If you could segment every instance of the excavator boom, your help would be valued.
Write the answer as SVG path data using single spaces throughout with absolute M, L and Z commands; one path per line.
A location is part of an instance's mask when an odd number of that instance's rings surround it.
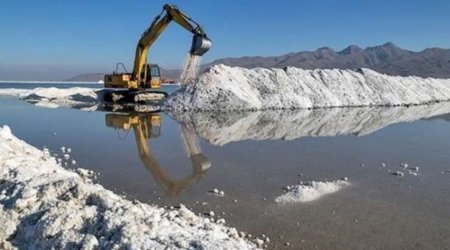
M 148 29 L 144 31 L 137 45 L 133 69 L 131 73 L 120 73 L 115 72 L 111 75 L 105 75 L 105 88 L 126 88 L 133 91 L 137 90 L 152 89 L 160 88 L 161 82 L 160 71 L 158 66 L 154 64 L 147 64 L 147 58 L 149 49 L 171 22 L 174 21 L 185 29 L 193 34 L 193 38 L 191 47 L 189 51 L 191 55 L 201 56 L 207 52 L 211 47 L 211 41 L 201 26 L 187 15 L 179 10 L 176 6 L 167 4 L 163 8 L 162 12 L 157 16 L 155 18 Z

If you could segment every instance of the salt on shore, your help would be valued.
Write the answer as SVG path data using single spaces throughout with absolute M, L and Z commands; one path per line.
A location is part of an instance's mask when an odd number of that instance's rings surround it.
M 0 249 L 64 249 L 68 248 L 87 249 L 184 249 L 189 248 L 212 249 L 256 249 L 254 244 L 240 237 L 236 229 L 215 223 L 206 218 L 198 216 L 182 205 L 177 209 L 171 210 L 125 199 L 75 172 L 67 170 L 57 164 L 56 160 L 47 153 L 38 149 L 15 137 L 8 126 L 2 126 L 0 132 Z
M 60 106 L 67 107 L 77 107 L 81 108 L 85 107 L 89 107 L 102 102 L 105 89 L 96 89 L 81 87 L 66 88 L 62 89 L 54 87 L 49 88 L 21 89 L 9 88 L 11 89 L 0 89 L 0 96 L 12 96 L 17 97 L 29 102 L 34 103 L 38 106 L 51 108 L 55 108 Z

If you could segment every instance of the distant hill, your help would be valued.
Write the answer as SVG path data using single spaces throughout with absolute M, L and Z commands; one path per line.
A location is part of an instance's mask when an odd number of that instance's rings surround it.
M 101 80 L 103 80 L 105 74 L 103 73 L 85 73 L 87 74 L 82 74 L 76 75 L 76 76 L 66 80 L 66 81 L 81 82 L 97 82 Z
M 386 44 L 363 49 L 355 45 L 351 45 L 341 51 L 337 52 L 330 48 L 326 47 L 320 48 L 315 51 L 308 51 L 291 53 L 279 56 L 269 57 L 261 57 L 257 56 L 251 57 L 225 58 L 216 60 L 211 63 L 204 66 L 205 68 L 212 65 L 221 64 L 250 68 L 258 67 L 271 68 L 282 68 L 288 66 L 293 66 L 306 69 L 327 68 L 353 69 L 358 68 L 368 68 L 391 75 L 402 75 L 400 76 L 415 75 L 425 77 L 450 78 L 450 49 L 430 48 L 419 52 L 415 52 L 399 48 L 391 42 Z
M 415 75 L 423 77 L 450 78 L 450 49 L 432 48 L 428 48 L 419 52 L 415 52 L 403 49 L 398 47 L 392 43 L 387 43 L 379 46 L 369 47 L 363 49 L 355 45 L 351 45 L 344 49 L 337 52 L 330 48 L 326 47 L 320 48 L 315 51 L 309 51 L 295 52 L 279 56 L 264 57 L 257 56 L 219 59 L 207 64 L 202 65 L 201 71 L 213 65 L 222 64 L 250 68 L 260 67 L 267 68 L 282 68 L 288 66 L 292 66 L 306 69 L 327 68 L 353 69 L 360 68 L 369 68 L 379 72 L 391 75 L 398 75 L 402 76 Z M 70 79 L 70 81 L 97 81 L 103 79 L 103 74 L 83 74 Z M 162 68 L 161 73 L 164 78 L 171 80 L 178 81 L 181 73 L 181 69 L 166 70 Z

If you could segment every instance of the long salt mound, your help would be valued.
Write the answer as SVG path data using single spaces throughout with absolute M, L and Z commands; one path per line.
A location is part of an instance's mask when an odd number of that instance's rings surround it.
M 262 68 L 250 69 L 220 65 L 215 65 L 200 76 L 198 81 L 176 92 L 166 101 L 165 108 L 173 110 L 202 110 L 218 111 L 283 109 L 327 107 L 379 106 L 417 105 L 450 100 L 450 79 L 444 79 L 422 78 L 413 76 L 405 77 L 384 75 L 368 69 L 352 70 L 330 69 L 304 70 L 299 68 L 289 67 L 282 69 L 266 69 Z
M 96 89 L 80 87 L 77 87 L 61 89 L 53 87 L 48 88 L 22 89 L 0 89 L 0 96 L 11 96 L 18 97 L 23 100 L 27 101 L 36 105 L 51 108 L 56 108 L 60 106 L 64 107 L 81 108 L 91 107 L 94 108 L 103 101 L 104 89 Z
M 16 138 L 7 126 L 0 128 L 0 249 L 191 249 L 249 249 L 256 248 L 253 244 L 239 237 L 236 229 L 212 222 L 208 219 L 196 215 L 182 205 L 179 209 L 170 210 L 127 200 L 107 190 L 100 185 L 92 183 L 88 178 L 65 169 L 58 165 L 53 157 L 50 157 L 48 151 L 41 151 Z

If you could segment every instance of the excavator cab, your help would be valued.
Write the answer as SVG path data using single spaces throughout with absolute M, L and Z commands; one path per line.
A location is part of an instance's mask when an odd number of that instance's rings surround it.
M 161 78 L 160 69 L 158 65 L 156 64 L 146 64 L 144 65 L 145 69 L 141 72 L 141 79 L 143 79 L 143 80 L 144 85 L 140 87 L 145 88 L 157 89 L 161 87 Z

